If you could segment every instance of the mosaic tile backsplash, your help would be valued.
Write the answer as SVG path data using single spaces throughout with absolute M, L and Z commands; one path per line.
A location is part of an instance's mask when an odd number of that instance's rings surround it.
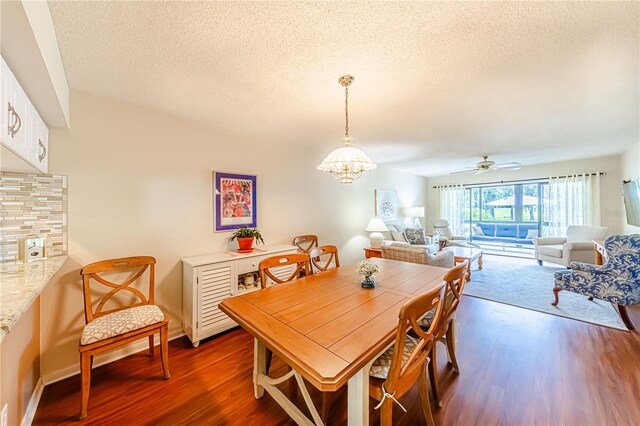
M 0 262 L 11 262 L 16 260 L 18 256 L 18 240 L 27 237 L 35 236 L 40 237 L 46 237 L 46 256 L 51 257 L 67 254 L 67 176 L 27 174 L 4 172 L 0 172 Z

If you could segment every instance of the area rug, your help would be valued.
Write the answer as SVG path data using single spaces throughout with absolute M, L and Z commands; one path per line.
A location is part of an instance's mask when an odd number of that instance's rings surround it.
M 464 291 L 465 295 L 481 298 L 528 309 L 622 330 L 627 330 L 615 309 L 609 302 L 599 300 L 589 301 L 587 297 L 566 291 L 560 292 L 560 301 L 557 307 L 551 306 L 553 300 L 554 272 L 565 268 L 547 265 L 539 266 L 534 259 L 526 259 L 484 254 L 483 270 L 477 270 L 476 261 L 472 266 L 472 280 L 466 284 Z

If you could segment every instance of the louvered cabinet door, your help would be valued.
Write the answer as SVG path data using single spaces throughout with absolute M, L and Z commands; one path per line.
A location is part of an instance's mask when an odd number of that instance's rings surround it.
M 196 326 L 198 339 L 199 340 L 228 329 L 237 324 L 232 320 L 218 308 L 219 303 L 223 300 L 232 296 L 232 288 L 234 288 L 235 272 L 235 262 L 224 262 L 198 267 L 197 279 L 199 307 L 198 318 Z
M 287 280 L 296 269 L 296 265 L 287 265 L 283 266 L 275 267 L 270 269 L 271 273 L 276 277 L 282 280 Z M 274 284 L 272 280 L 267 277 L 268 283 L 267 281 L 267 286 L 270 286 Z

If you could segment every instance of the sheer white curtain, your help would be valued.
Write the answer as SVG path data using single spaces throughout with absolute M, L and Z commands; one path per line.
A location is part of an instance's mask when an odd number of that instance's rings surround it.
M 550 177 L 548 194 L 544 202 L 547 209 L 548 225 L 545 230 L 545 234 L 549 236 L 565 236 L 568 225 L 587 225 L 600 226 L 601 217 L 600 208 L 600 173 L 592 173 L 558 178 Z
M 465 228 L 464 221 L 464 198 L 465 190 L 462 185 L 452 185 L 448 186 L 440 186 L 436 188 L 438 195 L 438 207 L 439 217 L 436 219 L 446 219 L 449 223 L 453 235 L 464 235 Z

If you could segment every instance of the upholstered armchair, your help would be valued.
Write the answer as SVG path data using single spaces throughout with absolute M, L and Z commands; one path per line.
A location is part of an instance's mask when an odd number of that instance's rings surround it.
M 598 266 L 575 262 L 571 263 L 571 271 L 559 271 L 554 274 L 555 286 L 553 290 L 555 298 L 552 306 L 558 305 L 558 292 L 565 290 L 588 296 L 591 300 L 595 298 L 616 304 L 621 317 L 628 329 L 633 330 L 634 328 L 626 311 L 626 306 L 640 303 L 640 234 L 618 235 L 608 237 L 604 243 L 607 259 L 603 266 Z
M 434 234 L 439 236 L 440 240 L 444 242 L 443 246 L 450 246 L 473 247 L 480 247 L 476 244 L 468 241 L 467 242 L 464 236 L 457 236 L 453 235 L 449 224 L 446 219 L 436 219 L 432 224 L 434 230 Z
M 430 254 L 426 248 L 408 246 L 404 244 L 394 243 L 390 245 L 383 245 L 381 249 L 383 258 L 402 261 L 429 265 L 450 268 L 454 266 L 454 254 L 450 251 L 440 251 L 434 254 Z
M 593 241 L 597 241 L 604 240 L 608 230 L 608 227 L 582 226 L 569 226 L 566 233 L 566 237 L 538 237 L 533 239 L 535 255 L 535 257 L 539 265 L 544 261 L 568 267 L 573 262 L 593 263 L 595 258 L 594 245 Z
M 443 239 L 447 241 L 461 240 L 463 241 L 466 239 L 462 236 L 455 236 L 453 235 L 448 222 L 446 219 L 436 219 L 432 224 L 435 234 L 439 235 L 440 239 Z

